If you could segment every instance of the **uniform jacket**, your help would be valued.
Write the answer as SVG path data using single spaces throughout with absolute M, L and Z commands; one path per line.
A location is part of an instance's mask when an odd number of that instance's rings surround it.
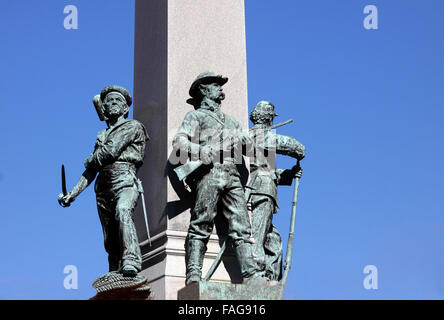
M 215 139 L 222 139 L 231 136 L 240 138 L 241 142 L 244 147 L 251 146 L 251 141 L 248 135 L 242 131 L 242 127 L 237 120 L 229 115 L 225 114 L 219 110 L 213 111 L 203 106 L 187 113 L 173 140 L 173 147 L 177 150 L 184 152 L 195 159 L 198 159 L 199 153 L 201 148 L 209 143 L 215 144 Z M 216 143 L 220 151 L 222 151 L 224 143 Z
M 249 131 L 250 137 L 254 144 L 254 151 L 250 159 L 250 179 L 247 187 L 251 189 L 251 194 L 253 202 L 264 196 L 269 197 L 273 200 L 277 211 L 278 206 L 277 195 L 277 185 L 291 185 L 293 178 L 291 170 L 276 169 L 276 153 L 290 156 L 301 160 L 305 155 L 305 147 L 295 139 L 291 137 L 277 134 L 269 130 L 265 130 L 254 125 Z
M 125 120 L 112 128 L 109 128 L 99 132 L 97 138 L 92 158 L 87 167 L 96 169 L 97 171 L 101 170 L 104 166 L 111 164 L 117 161 L 122 162 L 126 162 L 134 164 L 136 168 L 140 167 L 143 163 L 146 142 L 149 138 L 145 128 L 143 124 L 136 120 Z

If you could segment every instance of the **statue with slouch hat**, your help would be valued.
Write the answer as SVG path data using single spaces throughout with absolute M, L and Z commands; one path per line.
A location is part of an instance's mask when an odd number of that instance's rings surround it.
M 252 147 L 251 140 L 238 121 L 222 111 L 222 102 L 225 97 L 222 87 L 229 79 L 208 71 L 200 74 L 191 85 L 189 93 L 195 109 L 187 113 L 173 140 L 174 149 L 188 156 L 188 161 L 175 169 L 179 180 L 185 180 L 187 185 L 195 192 L 195 197 L 191 212 L 191 218 L 185 245 L 186 277 L 186 285 L 202 281 L 202 270 L 204 255 L 207 249 L 207 244 L 213 229 L 216 216 L 220 211 L 228 222 L 227 236 L 232 246 L 239 264 L 244 283 L 260 282 L 261 276 L 252 252 L 251 227 L 246 200 L 237 165 L 248 149 Z
M 93 284 L 99 295 L 108 292 L 135 290 L 139 292 L 149 292 L 146 277 L 137 274 L 141 269 L 142 258 L 133 218 L 134 209 L 140 196 L 144 194 L 141 182 L 136 176 L 136 171 L 143 164 L 146 142 L 150 139 L 143 124 L 136 120 L 127 120 L 132 100 L 130 93 L 123 87 L 112 85 L 105 88 L 93 100 L 99 119 L 106 122 L 107 128 L 98 133 L 93 153 L 84 161 L 85 170 L 77 183 L 70 193 L 66 191 L 64 172 L 62 167 L 62 185 L 63 192 L 58 195 L 59 204 L 63 207 L 67 207 L 96 179 L 94 190 L 96 194 L 97 208 L 103 231 L 105 249 L 108 255 L 108 262 L 109 272 L 96 280 Z

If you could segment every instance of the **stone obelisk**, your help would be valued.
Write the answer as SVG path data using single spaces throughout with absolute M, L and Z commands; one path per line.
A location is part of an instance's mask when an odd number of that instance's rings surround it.
M 244 0 L 136 0 L 135 24 L 134 117 L 144 124 L 151 138 L 147 146 L 145 161 L 138 174 L 143 181 L 151 240 L 151 246 L 148 240 L 142 208 L 140 201 L 136 210 L 135 219 L 143 256 L 143 274 L 148 277 L 155 299 L 177 299 L 177 291 L 185 286 L 185 262 L 184 241 L 187 233 L 190 217 L 189 208 L 191 202 L 189 192 L 176 179 L 168 161 L 172 151 L 172 139 L 187 112 L 193 110 L 193 106 L 187 104 L 189 87 L 198 74 L 209 69 L 230 79 L 224 87 L 226 98 L 222 104 L 223 111 L 239 120 L 245 130 L 248 127 L 245 22 Z M 240 281 L 240 276 L 236 260 L 227 256 L 212 277 L 212 281 Z M 220 243 L 215 232 L 209 241 L 203 269 L 204 276 L 219 251 Z

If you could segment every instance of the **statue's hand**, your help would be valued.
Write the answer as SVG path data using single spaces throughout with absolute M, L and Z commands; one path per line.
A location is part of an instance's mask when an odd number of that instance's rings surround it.
M 295 178 L 299 178 L 299 180 L 302 176 L 303 169 L 300 166 L 296 165 L 291 169 L 292 171 L 292 173 Z
M 73 197 L 71 192 L 69 192 L 65 195 L 62 194 L 64 193 L 60 193 L 58 196 L 58 200 L 59 204 L 63 207 L 69 207 L 71 203 L 75 200 L 75 197 Z

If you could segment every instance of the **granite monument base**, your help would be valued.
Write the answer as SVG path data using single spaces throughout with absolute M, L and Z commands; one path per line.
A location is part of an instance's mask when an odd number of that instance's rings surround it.
M 190 284 L 178 291 L 178 300 L 281 300 L 283 296 L 284 288 L 282 284 L 274 284 L 276 285 L 266 284 L 257 285 L 253 284 L 232 284 L 202 281 L 201 281 Z

